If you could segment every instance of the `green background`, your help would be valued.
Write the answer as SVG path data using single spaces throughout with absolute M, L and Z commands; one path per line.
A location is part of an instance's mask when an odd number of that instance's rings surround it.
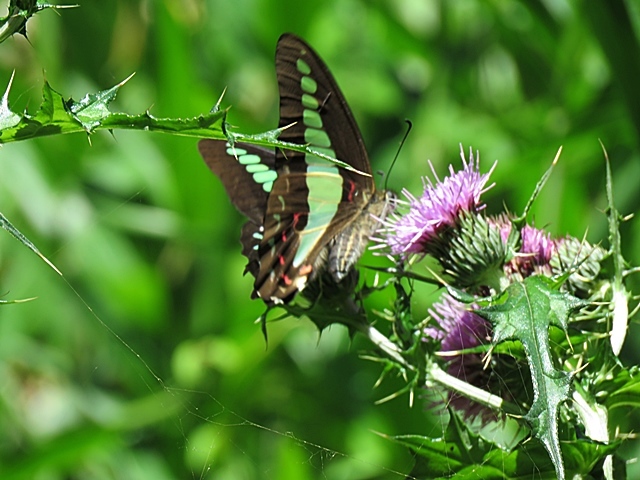
M 337 326 L 320 336 L 309 321 L 290 318 L 270 324 L 268 345 L 254 321 L 264 311 L 260 301 L 250 301 L 251 279 L 242 275 L 245 262 L 238 243 L 242 219 L 199 157 L 194 139 L 144 132 L 116 131 L 43 138 L 0 148 L 0 210 L 64 272 L 63 279 L 7 234 L 0 235 L 0 292 L 8 299 L 39 297 L 33 302 L 0 308 L 0 474 L 2 479 L 343 479 L 403 478 L 413 465 L 410 455 L 374 433 L 440 435 L 441 430 L 418 397 L 412 410 L 405 395 L 379 406 L 373 403 L 402 387 L 402 379 L 390 379 L 374 390 L 381 366 L 358 357 L 370 346 Z M 68 99 L 107 88 L 136 72 L 113 105 L 114 110 L 168 117 L 191 117 L 210 110 L 226 86 L 224 105 L 232 106 L 228 119 L 242 133 L 256 133 L 276 127 L 278 98 L 273 56 L 279 34 L 290 30 L 306 39 L 326 61 L 351 105 L 369 149 L 374 170 L 387 171 L 409 118 L 414 127 L 389 178 L 389 187 L 419 194 L 431 160 L 441 178 L 451 162 L 458 169 L 460 144 L 481 151 L 483 172 L 498 160 L 492 179 L 497 185 L 483 197 L 489 212 L 520 211 L 561 144 L 564 154 L 532 212 L 535 224 L 561 236 L 568 234 L 606 244 L 603 142 L 612 160 L 617 207 L 624 214 L 637 212 L 640 201 L 640 87 L 640 7 L 634 1 L 426 1 L 307 0 L 303 1 L 103 0 L 68 10 L 41 12 L 28 25 L 29 41 L 17 36 L 0 45 L 0 83 L 7 84 L 14 69 L 16 75 L 9 99 L 12 109 L 36 111 L 44 78 Z M 632 219 L 623 226 L 623 250 L 631 263 L 640 264 L 640 224 Z M 640 343 L 633 325 L 622 358 L 637 364 Z M 414 296 L 417 319 L 422 317 L 435 297 L 428 291 Z M 379 294 L 373 306 L 385 309 L 392 299 L 391 292 Z M 636 455 L 632 444 L 625 455 Z

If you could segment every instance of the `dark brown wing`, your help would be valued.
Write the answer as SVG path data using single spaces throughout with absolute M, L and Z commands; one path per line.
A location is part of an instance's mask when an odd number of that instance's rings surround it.
M 230 199 L 236 208 L 250 220 L 243 226 L 241 240 L 243 247 L 242 253 L 248 258 L 249 262 L 246 268 L 255 278 L 259 270 L 258 253 L 258 246 L 262 238 L 263 222 L 267 207 L 267 200 L 277 175 L 275 171 L 275 155 L 273 151 L 246 144 L 236 144 L 233 148 L 222 141 L 204 139 L 199 142 L 198 147 L 205 162 L 216 176 L 220 179 Z
M 370 165 L 361 135 L 349 107 L 327 67 L 313 50 L 302 40 L 291 34 L 284 34 L 279 40 L 276 52 L 276 66 L 280 96 L 280 127 L 292 125 L 282 132 L 281 140 L 298 144 L 307 144 L 320 151 L 347 163 L 370 176 L 347 171 L 319 157 L 291 151 L 276 151 L 276 169 L 278 176 L 268 200 L 264 224 L 264 237 L 259 246 L 259 271 L 256 277 L 255 292 L 267 302 L 286 301 L 302 288 L 311 274 L 323 266 L 322 252 L 335 237 L 361 214 L 375 191 Z
M 337 159 L 347 163 L 359 171 L 370 175 L 365 176 L 342 169 L 341 174 L 346 178 L 350 178 L 361 188 L 371 191 L 375 190 L 375 184 L 371 175 L 371 168 L 366 149 L 361 133 L 350 109 L 340 89 L 328 68 L 315 51 L 305 42 L 297 36 L 288 33 L 282 35 L 278 42 L 276 52 L 276 66 L 280 97 L 280 127 L 290 126 L 280 136 L 281 140 L 298 144 L 313 144 L 313 135 L 309 138 L 310 127 L 305 120 L 305 110 L 317 110 L 323 124 L 319 129 L 326 131 Z M 285 156 L 279 152 L 276 161 L 278 171 L 282 164 L 298 163 L 293 157 L 300 157 L 304 164 L 304 154 L 288 151 Z M 316 92 L 311 94 L 303 89 L 301 77 L 307 77 L 316 84 Z M 312 96 L 318 103 L 318 107 L 314 109 L 305 106 L 305 100 Z M 309 73 L 305 75 L 300 71 L 301 61 L 309 67 Z M 314 121 L 308 116 L 307 121 Z
M 205 162 L 211 170 L 221 181 L 227 194 L 234 205 L 240 212 L 255 223 L 262 225 L 266 211 L 267 199 L 273 183 L 260 182 L 257 174 L 268 170 L 274 172 L 272 182 L 275 178 L 275 155 L 273 151 L 247 144 L 237 144 L 232 147 L 223 141 L 204 139 L 198 143 L 198 149 Z

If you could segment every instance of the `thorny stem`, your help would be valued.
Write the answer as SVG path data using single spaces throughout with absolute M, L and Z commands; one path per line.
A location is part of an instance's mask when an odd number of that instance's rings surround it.
M 453 376 L 447 373 L 443 370 L 435 363 L 430 363 L 426 373 L 427 381 L 427 386 L 431 383 L 436 383 L 445 387 L 449 390 L 465 396 L 474 401 L 490 408 L 514 415 L 520 416 L 524 414 L 518 406 L 504 400 L 500 397 L 492 394 L 480 388 L 476 387 Z M 360 330 L 369 340 L 393 360 L 405 368 L 411 371 L 416 371 L 416 367 L 410 364 L 403 358 L 400 348 L 374 327 L 370 325 L 363 325 Z
M 432 362 L 428 367 L 426 372 L 427 382 L 427 386 L 434 383 L 439 384 L 454 392 L 458 393 L 476 402 L 496 410 L 499 410 L 505 413 L 517 416 L 523 415 L 523 413 L 516 405 L 506 401 L 501 398 L 486 391 L 461 380 L 443 371 L 437 364 Z
M 399 347 L 374 327 L 370 325 L 362 325 L 359 329 L 371 342 L 379 348 L 393 360 L 404 367 L 411 371 L 415 371 L 417 369 L 408 363 L 407 362 L 402 355 Z

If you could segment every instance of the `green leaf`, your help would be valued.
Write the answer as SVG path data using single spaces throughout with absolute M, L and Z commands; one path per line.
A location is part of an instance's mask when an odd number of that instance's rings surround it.
M 616 367 L 614 372 L 609 373 L 606 377 L 606 380 L 599 385 L 600 389 L 600 393 L 604 396 L 603 404 L 610 410 L 616 408 L 625 407 L 636 408 L 640 407 L 640 371 L 636 366 L 629 369 L 624 369 Z
M 13 127 L 19 123 L 21 117 L 10 110 L 8 103 L 8 96 L 13 80 L 15 72 L 11 76 L 9 83 L 5 92 L 0 102 L 0 130 Z
M 90 133 L 102 129 L 121 129 L 151 131 L 157 131 L 201 138 L 212 138 L 222 140 L 227 140 L 222 127 L 227 111 L 217 111 L 191 118 L 183 119 L 157 118 L 147 112 L 137 115 L 132 115 L 110 112 L 108 108 L 122 85 L 132 77 L 129 77 L 112 88 L 93 94 L 87 94 L 80 102 L 67 101 L 45 81 L 43 88 L 43 100 L 41 106 L 34 115 L 16 113 L 10 110 L 7 99 L 9 90 L 7 90 L 0 105 L 0 144 L 57 134 L 86 132 Z
M 118 91 L 126 82 L 132 78 L 133 74 L 112 88 L 93 94 L 88 94 L 78 102 L 69 101 L 67 105 L 74 118 L 80 122 L 89 134 L 96 127 L 100 125 L 102 121 L 111 115 L 108 106 L 116 97 Z
M 416 457 L 416 463 L 408 478 L 427 479 L 438 479 L 443 478 L 460 480 L 467 479 L 501 480 L 531 478 L 532 472 L 536 472 L 536 478 L 555 480 L 557 473 L 544 447 L 535 440 L 522 443 L 512 450 L 500 449 L 495 443 L 487 441 L 467 427 L 455 414 L 451 414 L 451 419 L 441 438 L 434 438 L 418 435 L 406 435 L 387 438 L 410 449 Z M 569 477 L 576 478 L 583 478 L 598 469 L 598 465 L 603 457 L 614 452 L 618 445 L 602 445 L 591 441 L 575 440 L 563 442 L 562 448 L 567 461 L 566 470 Z
M 551 352 L 549 337 L 549 327 L 553 325 L 566 332 L 570 314 L 584 304 L 582 301 L 566 293 L 559 292 L 557 285 L 551 280 L 542 276 L 530 276 L 520 283 L 514 283 L 494 301 L 494 305 L 475 311 L 492 323 L 494 332 L 493 344 L 509 340 L 518 340 L 523 344 L 533 383 L 534 399 L 529 411 L 524 417 L 531 428 L 533 436 L 541 441 L 551 457 L 559 479 L 565 479 L 565 471 L 558 436 L 558 411 L 561 404 L 570 398 L 571 374 L 556 368 Z
M 614 270 L 613 275 L 613 280 L 611 284 L 612 294 L 611 304 L 612 316 L 612 321 L 610 335 L 610 341 L 612 349 L 615 355 L 619 355 L 625 340 L 628 326 L 629 313 L 628 308 L 628 300 L 631 296 L 630 292 L 626 290 L 623 279 L 623 273 L 625 261 L 622 255 L 620 231 L 619 226 L 620 215 L 614 206 L 612 178 L 610 163 L 605 147 L 601 144 L 605 156 L 606 172 L 607 215 L 608 219 L 609 237 Z
M 79 5 L 68 5 L 60 6 L 46 3 L 41 0 L 10 0 L 8 8 L 8 13 L 6 17 L 0 18 L 0 43 L 17 33 L 27 36 L 26 26 L 27 22 L 32 16 L 41 11 L 50 8 L 54 9 L 73 8 Z
M 278 140 L 279 135 L 287 126 L 260 134 L 250 135 L 229 132 L 226 123 L 227 110 L 220 109 L 220 99 L 209 113 L 190 118 L 157 118 L 147 111 L 137 115 L 110 112 L 109 105 L 116 97 L 118 90 L 133 76 L 129 77 L 113 87 L 94 94 L 87 94 L 78 102 L 71 100 L 67 101 L 45 81 L 43 88 L 43 101 L 35 115 L 14 112 L 9 108 L 8 97 L 9 87 L 0 104 L 0 144 L 57 134 L 82 132 L 90 134 L 98 130 L 110 130 L 119 129 L 153 131 L 200 138 L 208 138 L 226 141 L 230 143 L 242 142 L 255 145 L 296 151 L 314 155 L 332 162 L 343 168 L 365 176 L 371 176 L 354 168 L 345 162 L 318 152 L 309 145 L 294 144 Z
M 60 271 L 38 250 L 36 246 L 15 227 L 11 224 L 7 218 L 0 212 L 0 226 L 11 234 L 15 238 L 32 251 L 42 259 L 46 263 L 60 275 L 62 275 Z

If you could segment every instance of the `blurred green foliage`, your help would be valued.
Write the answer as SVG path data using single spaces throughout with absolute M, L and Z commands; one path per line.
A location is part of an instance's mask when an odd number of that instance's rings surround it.
M 250 301 L 251 279 L 241 275 L 244 265 L 238 241 L 242 220 L 198 155 L 194 139 L 140 132 L 117 131 L 43 138 L 6 145 L 0 151 L 0 210 L 64 272 L 63 279 L 7 234 L 0 235 L 0 290 L 13 298 L 39 297 L 36 301 L 0 308 L 0 472 L 3 479 L 161 479 L 184 478 L 221 479 L 402 478 L 412 468 L 411 456 L 374 433 L 440 435 L 443 429 L 419 401 L 411 410 L 405 396 L 377 407 L 372 404 L 403 385 L 392 378 L 373 390 L 380 367 L 357 357 L 370 346 L 337 327 L 319 336 L 309 321 L 288 319 L 270 324 L 268 345 L 253 320 L 264 310 L 259 301 Z M 0 44 L 0 83 L 16 72 L 10 102 L 14 111 L 37 108 L 44 76 L 56 90 L 75 99 L 112 86 L 135 71 L 137 75 L 120 91 L 113 109 L 135 114 L 148 109 L 156 116 L 191 117 L 208 111 L 226 86 L 225 104 L 232 106 L 228 119 L 243 133 L 257 133 L 277 126 L 277 90 L 273 60 L 276 39 L 287 30 L 302 36 L 319 52 L 336 76 L 361 126 L 375 169 L 387 170 L 409 117 L 415 125 L 389 180 L 390 187 L 419 193 L 430 159 L 441 176 L 449 163 L 459 166 L 459 143 L 480 150 L 485 170 L 498 158 L 494 187 L 485 197 L 489 211 L 520 211 L 560 145 L 565 147 L 559 164 L 534 208 L 535 222 L 560 236 L 570 234 L 606 243 L 604 164 L 599 138 L 612 159 L 617 207 L 623 214 L 636 212 L 640 203 L 640 88 L 640 9 L 634 1 L 499 1 L 259 0 L 104 0 L 80 3 L 79 9 L 39 12 L 27 25 L 29 41 L 17 35 Z M 633 219 L 623 226 L 623 251 L 634 264 L 640 263 L 640 226 Z M 637 364 L 640 343 L 634 324 L 622 357 Z M 426 290 L 414 308 L 423 313 L 435 297 Z M 391 292 L 372 299 L 381 310 L 392 300 Z M 629 459 L 637 453 L 630 444 Z

